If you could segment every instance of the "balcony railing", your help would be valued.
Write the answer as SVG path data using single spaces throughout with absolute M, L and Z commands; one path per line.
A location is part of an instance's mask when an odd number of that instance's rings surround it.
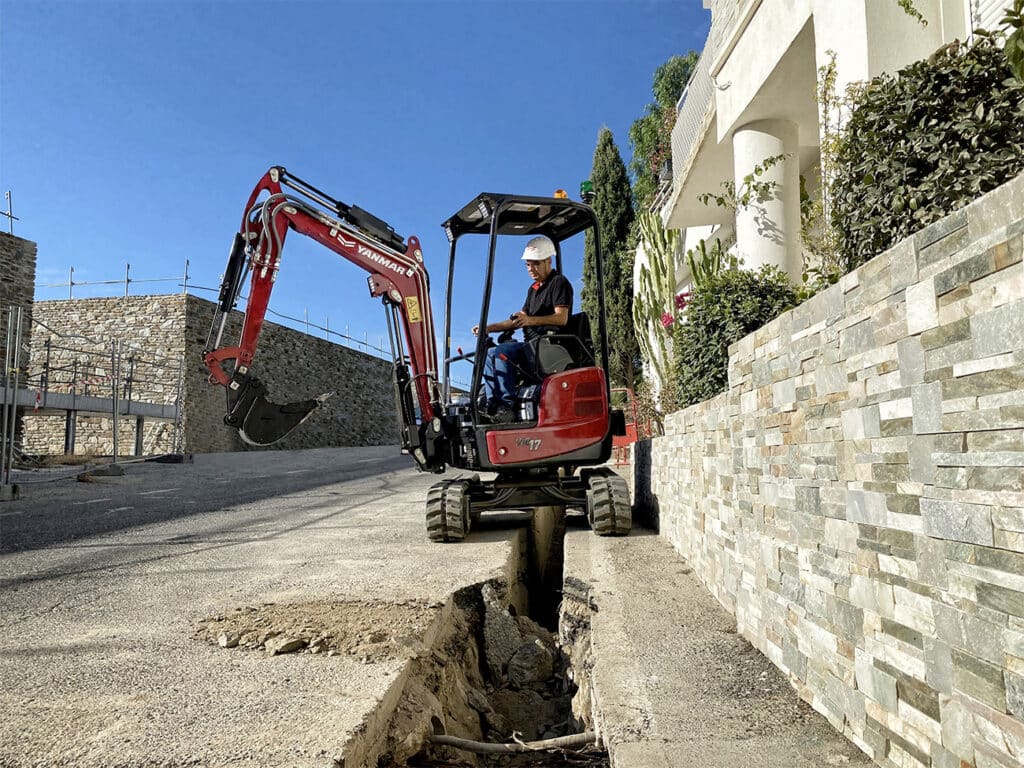
M 714 89 L 709 69 L 712 56 L 708 56 L 709 52 L 706 48 L 697 63 L 693 74 L 678 102 L 678 115 L 671 135 L 672 165 L 676 174 L 684 172 L 690 167 L 692 158 L 702 140 L 707 127 L 708 115 L 713 108 L 713 95 Z

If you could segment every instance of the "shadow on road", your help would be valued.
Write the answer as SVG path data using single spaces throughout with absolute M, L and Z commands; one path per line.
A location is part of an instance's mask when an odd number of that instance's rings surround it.
M 197 516 L 235 506 L 248 504 L 364 478 L 413 468 L 408 456 L 397 454 L 370 462 L 306 472 L 259 475 L 249 465 L 245 475 L 232 477 L 229 470 L 212 463 L 205 466 L 194 464 L 163 465 L 141 464 L 128 466 L 124 477 L 102 478 L 91 484 L 85 497 L 82 486 L 73 479 L 64 479 L 38 487 L 28 486 L 21 500 L 0 505 L 0 555 L 69 544 L 80 539 L 123 531 L 140 526 Z M 281 523 L 281 514 L 271 511 L 256 517 L 249 516 L 238 524 L 204 531 L 196 537 L 223 536 L 242 529 L 251 530 L 262 524 Z M 160 484 L 174 487 L 174 494 L 139 489 Z M 342 497 L 342 492 L 325 489 L 318 502 Z M 268 462 L 268 452 L 246 454 L 254 462 Z M 175 544 L 196 544 L 196 538 L 188 535 Z M 275 528 L 274 536 L 286 531 Z

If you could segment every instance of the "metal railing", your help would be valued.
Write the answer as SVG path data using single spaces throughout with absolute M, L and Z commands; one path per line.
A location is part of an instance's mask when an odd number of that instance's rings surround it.
M 677 101 L 677 119 L 671 135 L 672 164 L 675 174 L 670 188 L 658 190 L 664 205 L 671 199 L 675 186 L 680 183 L 680 175 L 688 171 L 703 139 L 715 107 L 715 83 L 710 70 L 736 26 L 744 11 L 751 3 L 760 0 L 712 0 L 710 6 L 712 17 L 708 37 L 689 82 Z
M 714 87 L 710 72 L 710 62 L 713 52 L 706 50 L 699 59 L 689 82 L 678 102 L 679 110 L 671 136 L 672 164 L 675 173 L 685 172 L 690 166 L 692 159 L 704 137 L 708 122 L 708 118 L 714 107 Z M 664 196 L 664 202 L 668 202 L 672 188 L 670 184 L 668 192 Z
M 68 300 L 75 298 L 73 294 L 75 286 L 101 286 L 124 285 L 124 297 L 129 296 L 130 285 L 134 283 L 176 283 L 182 287 L 182 293 L 187 293 L 189 276 L 189 260 L 185 260 L 183 277 L 155 278 L 140 279 L 131 277 L 131 264 L 126 262 L 124 278 L 113 280 L 85 281 L 74 281 L 74 274 L 75 270 L 74 266 L 69 267 L 68 281 L 57 283 L 42 283 L 36 284 L 36 288 L 47 288 L 68 287 Z
M 13 465 L 16 443 L 15 434 L 17 430 L 17 413 L 16 394 L 18 390 L 21 370 L 21 360 L 25 345 L 26 333 L 24 311 L 22 307 L 12 306 L 0 309 L 0 338 L 5 338 L 3 375 L 2 380 L 3 403 L 0 407 L 0 485 L 10 485 L 10 475 Z
M 23 429 L 18 424 L 38 410 L 57 408 L 66 411 L 70 420 L 77 411 L 108 414 L 111 420 L 112 458 L 115 463 L 120 454 L 119 421 L 126 416 L 168 418 L 173 414 L 170 453 L 183 451 L 183 411 L 184 357 L 162 356 L 123 339 L 96 340 L 84 336 L 63 334 L 37 320 L 31 320 L 34 334 L 48 333 L 46 340 L 36 347 L 39 359 L 31 359 L 28 344 L 30 322 L 22 307 L 0 307 L 0 339 L 6 338 L 3 375 L 0 379 L 0 484 L 9 484 L 15 456 L 24 452 L 24 442 L 18 438 Z M 143 436 L 136 434 L 137 451 Z M 30 394 L 30 405 L 26 403 L 25 392 Z

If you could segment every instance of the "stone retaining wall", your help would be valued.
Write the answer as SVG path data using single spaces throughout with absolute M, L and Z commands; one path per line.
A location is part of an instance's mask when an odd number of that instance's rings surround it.
M 998 768 L 1024 765 L 1024 263 L 1024 176 L 901 243 L 730 349 L 729 390 L 716 398 L 667 417 L 665 436 L 653 440 L 637 465 L 637 504 L 657 518 L 660 533 L 686 558 L 719 601 L 735 614 L 739 631 L 786 673 L 801 695 L 881 765 Z
M 182 433 L 176 437 L 172 423 L 146 420 L 143 441 L 145 454 L 182 450 L 189 452 L 237 451 L 250 448 L 223 421 L 226 400 L 223 388 L 209 385 L 202 360 L 215 304 L 192 296 L 165 295 L 39 302 L 35 317 L 53 332 L 38 330 L 33 339 L 31 366 L 35 374 L 48 370 L 53 391 L 67 391 L 73 381 L 79 394 L 111 397 L 111 338 L 121 339 L 121 398 L 128 397 L 126 380 L 130 378 L 132 399 L 173 405 L 181 381 L 183 401 Z M 336 394 L 293 434 L 273 447 L 283 449 L 351 445 L 397 444 L 399 437 L 389 362 L 268 322 L 264 326 L 254 367 L 276 402 L 303 399 L 331 390 Z M 64 416 L 32 414 L 26 421 L 25 450 L 38 453 L 63 452 Z M 92 414 L 79 416 L 76 426 L 76 452 L 109 455 L 113 449 L 111 418 Z M 118 421 L 119 453 L 130 454 L 135 446 L 135 417 L 124 417 Z M 229 318 L 225 339 L 237 339 L 242 314 L 235 312 Z
M 121 340 L 119 398 L 172 405 L 176 396 L 184 342 L 183 331 L 185 317 L 183 295 L 43 301 L 35 305 L 35 317 L 40 323 L 33 337 L 31 365 L 32 378 L 48 376 L 48 391 L 111 398 L 113 385 L 112 339 Z M 63 452 L 65 421 L 64 414 L 31 414 L 25 421 L 24 448 L 29 453 L 51 454 Z M 75 453 L 109 456 L 112 452 L 112 422 L 109 416 L 82 413 L 76 420 Z M 174 424 L 147 419 L 143 426 L 143 453 L 154 454 L 175 451 Z M 132 455 L 135 444 L 136 417 L 123 417 L 118 420 L 118 455 Z
M 23 332 L 26 342 L 30 334 L 36 265 L 37 248 L 36 243 L 0 231 L 0 314 L 0 364 L 5 359 L 7 339 L 7 311 L 9 307 L 23 307 Z
M 10 308 L 17 307 L 22 309 L 21 325 L 22 333 L 22 343 L 18 360 L 22 368 L 27 365 L 32 327 L 32 315 L 37 252 L 37 243 L 6 233 L 0 233 L 0 366 L 7 359 L 8 323 L 12 325 L 12 338 L 17 329 L 17 316 L 9 313 Z M 15 444 L 19 444 L 23 437 L 23 420 L 19 414 L 14 421 Z M 0 371 L 0 381 L 5 376 Z M 15 357 L 12 350 L 11 363 Z

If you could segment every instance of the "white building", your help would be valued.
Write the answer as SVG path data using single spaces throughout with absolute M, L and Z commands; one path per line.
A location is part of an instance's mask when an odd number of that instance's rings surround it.
M 679 102 L 679 112 L 672 138 L 672 180 L 664 185 L 658 203 L 663 222 L 670 228 L 687 230 L 683 248 L 691 248 L 698 237 L 717 236 L 735 240 L 735 249 L 749 269 L 766 264 L 778 265 L 798 280 L 802 271 L 800 223 L 800 176 L 812 191 L 818 186 L 820 130 L 816 89 L 819 68 L 830 64 L 830 51 L 835 53 L 838 93 L 849 83 L 891 72 L 927 56 L 949 41 L 967 39 L 975 28 L 995 29 L 1009 0 L 914 0 L 914 5 L 928 23 L 924 25 L 907 14 L 896 0 L 703 0 L 712 15 L 710 33 L 692 79 Z M 767 158 L 782 155 L 786 157 L 759 178 L 774 183 L 775 196 L 762 205 L 733 210 L 699 202 L 701 193 L 721 193 L 722 182 L 732 180 L 740 187 L 746 175 Z M 678 279 L 680 290 L 690 283 L 688 271 L 681 258 Z

